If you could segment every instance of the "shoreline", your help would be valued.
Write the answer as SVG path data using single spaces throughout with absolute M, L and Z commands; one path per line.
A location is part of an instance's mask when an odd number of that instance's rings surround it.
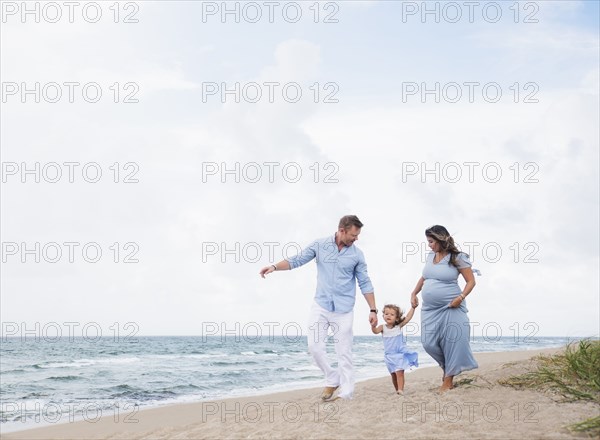
M 242 393 L 211 398 L 204 398 L 158 403 L 138 406 L 136 410 L 132 410 L 133 404 L 130 407 L 126 402 L 127 409 L 122 411 L 122 414 L 130 414 L 142 411 L 152 410 L 184 405 L 200 404 L 204 402 L 225 401 L 234 401 L 235 399 L 256 398 L 290 392 L 313 390 L 318 390 L 318 394 L 320 394 L 322 378 L 309 384 L 305 384 L 286 389 L 285 386 L 280 384 L 276 389 L 269 389 L 255 390 Z M 4 427 L 0 431 L 0 438 L 4 438 L 5 435 L 24 432 L 31 430 L 42 429 L 47 427 L 64 425 L 82 422 L 87 423 L 95 423 L 88 420 L 95 419 L 94 412 L 86 418 L 82 415 L 74 415 L 69 411 L 66 417 L 61 416 L 60 420 L 54 421 L 45 421 L 36 423 L 32 423 L 13 422 L 7 431 Z M 430 368 L 439 368 L 433 359 L 429 359 L 433 362 L 416 368 L 406 371 L 407 379 L 411 375 L 419 371 Z M 378 375 L 355 380 L 356 385 L 369 381 L 378 380 L 389 377 L 386 375 Z M 119 416 L 120 409 L 109 410 L 111 409 L 102 408 L 97 410 L 101 413 L 109 414 L 102 417 L 110 417 Z M 516 351 L 521 352 L 551 350 L 564 348 L 564 346 L 557 346 L 555 347 L 546 347 L 542 349 L 530 348 Z M 495 351 L 484 351 L 474 352 L 474 355 L 480 354 L 497 353 L 508 353 L 513 351 Z M 14 427 L 20 423 L 26 426 Z M 43 415 L 44 419 L 53 417 Z M 66 404 L 68 411 L 70 405 Z M 79 408 L 86 405 L 80 404 Z
M 49 425 L 1 434 L 6 439 L 130 438 L 134 439 L 155 438 L 295 438 L 397 438 L 397 433 L 416 438 L 507 438 L 507 431 L 517 438 L 529 437 L 553 439 L 583 438 L 566 430 L 565 426 L 597 414 L 598 408 L 588 403 L 558 403 L 545 393 L 529 390 L 516 390 L 498 385 L 497 378 L 524 373 L 535 355 L 560 353 L 564 347 L 533 350 L 474 353 L 480 368 L 463 373 L 456 378 L 457 388 L 441 395 L 436 392 L 441 380 L 439 366 L 430 366 L 413 370 L 406 378 L 405 397 L 396 396 L 388 376 L 357 382 L 354 399 L 323 403 L 319 399 L 321 388 L 309 388 L 250 396 L 157 406 L 103 417 L 95 422 L 81 421 Z

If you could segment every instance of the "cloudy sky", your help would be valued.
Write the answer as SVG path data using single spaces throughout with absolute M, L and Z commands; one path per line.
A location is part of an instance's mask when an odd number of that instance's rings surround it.
M 283 328 L 304 327 L 316 283 L 315 264 L 260 279 L 259 268 L 288 256 L 314 239 L 335 233 L 340 216 L 355 213 L 365 224 L 357 244 L 365 253 L 379 308 L 389 301 L 405 306 L 422 269 L 425 252 L 424 230 L 435 223 L 445 225 L 482 274 L 468 302 L 475 336 L 590 336 L 599 334 L 599 78 L 598 3 L 585 1 L 479 2 L 471 7 L 462 2 L 345 1 L 331 2 L 201 2 L 197 1 L 81 2 L 71 9 L 62 2 L 1 2 L 1 159 L 2 163 L 1 222 L 2 243 L 1 312 L 3 334 L 58 323 L 66 333 L 66 321 L 93 326 L 112 336 L 110 327 L 133 323 L 137 335 L 198 335 L 214 329 L 258 328 L 281 336 Z M 359 296 L 355 310 L 355 334 L 369 334 L 368 306 Z

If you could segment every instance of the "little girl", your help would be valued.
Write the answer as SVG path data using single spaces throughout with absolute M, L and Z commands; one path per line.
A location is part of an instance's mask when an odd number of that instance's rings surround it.
M 404 385 L 404 370 L 413 366 L 418 368 L 418 354 L 407 350 L 401 328 L 405 326 L 412 318 L 416 308 L 412 307 L 404 318 L 400 308 L 395 305 L 388 304 L 384 306 L 383 313 L 385 324 L 376 327 L 372 326 L 372 332 L 375 334 L 383 333 L 384 349 L 384 359 L 387 367 L 392 377 L 393 384 L 398 395 L 403 395 Z

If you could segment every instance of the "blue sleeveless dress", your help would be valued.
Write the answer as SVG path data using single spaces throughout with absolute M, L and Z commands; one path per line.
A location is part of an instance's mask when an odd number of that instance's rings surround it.
M 465 299 L 458 308 L 448 308 L 450 302 L 463 292 L 457 282 L 459 274 L 457 267 L 449 263 L 450 254 L 446 255 L 439 263 L 433 263 L 434 253 L 429 253 L 423 272 L 424 283 L 422 290 L 421 329 L 421 340 L 425 350 L 443 369 L 446 376 L 454 376 L 464 371 L 479 367 L 473 356 L 469 344 L 470 336 L 470 326 Z M 460 253 L 457 257 L 458 268 L 465 268 L 472 266 L 466 253 Z
M 389 372 L 393 373 L 400 370 L 406 370 L 412 367 L 418 367 L 418 353 L 409 351 L 408 350 L 405 344 L 405 339 L 402 333 L 400 326 L 395 326 L 391 329 L 388 328 L 384 322 L 383 327 L 384 359 Z

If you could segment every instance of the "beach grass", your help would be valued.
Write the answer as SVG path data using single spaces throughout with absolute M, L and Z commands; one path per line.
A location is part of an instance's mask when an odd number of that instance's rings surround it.
M 599 406 L 600 412 L 600 341 L 588 339 L 566 345 L 564 353 L 551 356 L 537 356 L 534 360 L 534 366 L 533 370 L 521 375 L 514 376 L 498 381 L 502 385 L 520 389 L 528 388 L 552 392 L 561 396 L 563 402 L 589 401 Z M 567 427 L 572 431 L 583 432 L 595 437 L 600 436 L 600 416 L 596 416 Z

